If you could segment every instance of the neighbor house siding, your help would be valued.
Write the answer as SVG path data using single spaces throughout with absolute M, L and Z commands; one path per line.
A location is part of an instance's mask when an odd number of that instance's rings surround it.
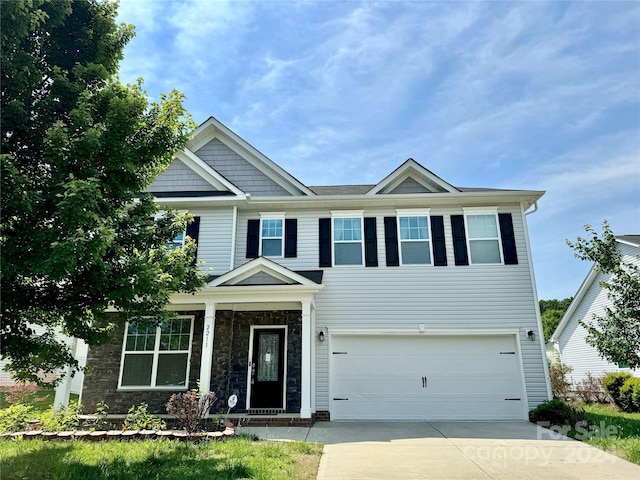
M 224 144 L 218 139 L 214 139 L 199 149 L 196 153 L 199 157 L 237 187 L 243 191 L 257 197 L 262 196 L 287 196 L 291 195 L 287 190 L 282 187 L 276 182 Z
M 600 286 L 600 282 L 609 280 L 611 275 L 598 273 L 587 289 L 558 339 L 558 346 L 560 350 L 562 364 L 569 366 L 573 369 L 568 375 L 569 380 L 575 384 L 585 379 L 588 373 L 599 376 L 609 372 L 624 371 L 630 372 L 636 376 L 640 376 L 640 370 L 620 369 L 617 364 L 612 363 L 601 357 L 596 348 L 586 342 L 587 332 L 585 328 L 579 324 L 579 320 L 591 321 L 594 314 L 599 316 L 604 315 L 606 306 L 610 305 L 611 301 L 607 297 L 607 291 Z M 624 244 L 619 244 L 619 248 L 624 257 L 625 261 L 632 262 L 640 266 L 640 261 L 634 256 L 638 254 L 638 249 Z
M 155 179 L 152 184 L 148 187 L 148 191 L 154 193 L 192 191 L 197 191 L 212 192 L 218 190 L 192 170 L 179 159 L 175 159 L 164 173 Z

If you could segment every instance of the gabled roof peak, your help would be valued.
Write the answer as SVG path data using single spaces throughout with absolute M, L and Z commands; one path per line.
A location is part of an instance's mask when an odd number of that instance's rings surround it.
M 424 187 L 425 192 L 440 193 L 452 193 L 461 191 L 455 187 L 442 179 L 416 161 L 412 158 L 409 158 L 369 191 L 367 194 L 372 195 L 383 193 L 390 193 L 401 184 L 409 179 Z

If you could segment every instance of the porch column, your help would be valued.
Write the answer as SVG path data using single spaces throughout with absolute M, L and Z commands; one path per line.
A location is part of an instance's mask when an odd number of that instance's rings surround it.
M 207 302 L 205 305 L 205 315 L 204 319 L 202 349 L 200 369 L 200 393 L 203 394 L 210 392 L 211 373 L 214 339 L 215 317 L 215 302 Z
M 302 357 L 301 362 L 301 401 L 300 418 L 311 418 L 312 411 L 311 406 L 311 381 L 312 377 L 311 372 L 311 357 L 312 353 L 311 344 L 313 332 L 311 328 L 311 312 L 312 306 L 310 300 L 305 300 L 302 304 L 302 338 L 301 353 Z
M 68 366 L 63 369 L 64 378 L 58 384 L 55 389 L 54 404 L 54 410 L 59 411 L 66 411 L 68 407 L 71 389 L 72 381 L 71 375 L 72 371 L 72 367 Z M 69 347 L 74 358 L 76 358 L 76 353 L 78 340 L 74 338 L 69 341 Z

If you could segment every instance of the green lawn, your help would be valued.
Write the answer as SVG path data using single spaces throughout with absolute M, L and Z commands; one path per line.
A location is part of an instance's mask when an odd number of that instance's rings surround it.
M 579 438 L 591 445 L 613 453 L 634 463 L 640 465 L 640 413 L 623 413 L 615 405 L 584 404 L 579 406 L 586 411 L 586 419 L 593 428 L 586 439 Z
M 205 442 L 198 444 L 166 440 L 153 440 L 126 442 L 108 441 L 95 443 L 82 441 L 0 440 L 0 476 L 3 480 L 16 479 L 42 480 L 47 479 L 81 480 L 106 478 L 113 479 L 169 479 L 192 480 L 243 479 L 262 480 L 291 479 L 310 480 L 316 478 L 322 449 L 322 445 L 299 442 L 279 442 L 257 441 L 241 436 L 223 442 Z
M 36 397 L 40 398 L 41 400 L 34 402 L 34 406 L 37 411 L 45 411 L 49 409 L 53 406 L 55 395 L 55 390 L 41 390 L 37 392 Z M 5 399 L 5 391 L 0 391 L 0 409 L 8 407 L 10 405 Z M 79 400 L 79 395 L 71 393 L 70 396 L 70 402 Z

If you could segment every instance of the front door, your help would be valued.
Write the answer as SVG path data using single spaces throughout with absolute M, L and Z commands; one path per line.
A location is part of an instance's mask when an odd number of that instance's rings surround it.
M 280 409 L 284 408 L 283 401 L 285 354 L 285 328 L 255 328 L 254 333 L 252 351 L 250 408 L 275 408 Z

